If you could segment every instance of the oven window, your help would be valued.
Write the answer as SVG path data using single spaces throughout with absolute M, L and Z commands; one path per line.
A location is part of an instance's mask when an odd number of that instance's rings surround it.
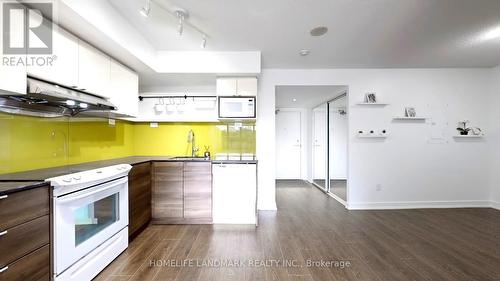
M 80 207 L 74 211 L 75 227 L 75 247 L 87 240 L 118 220 L 119 218 L 119 209 L 118 205 L 119 199 L 119 193 L 117 193 L 107 197 Z

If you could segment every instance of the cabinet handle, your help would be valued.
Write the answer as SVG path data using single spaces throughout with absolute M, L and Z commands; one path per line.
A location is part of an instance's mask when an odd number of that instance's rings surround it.
M 2 273 L 6 271 L 6 269 L 7 271 L 9 267 L 7 266 L 5 267 L 1 269 L 0 268 L 0 273 Z
M 0 237 L 5 235 L 9 232 L 6 230 L 2 232 L 0 232 Z
M 8 195 L 2 195 L 4 196 L 0 196 L 0 200 L 3 199 L 9 198 L 8 197 Z

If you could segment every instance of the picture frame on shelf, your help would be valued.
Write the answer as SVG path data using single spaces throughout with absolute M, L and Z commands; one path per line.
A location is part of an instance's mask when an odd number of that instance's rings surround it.
M 416 117 L 416 109 L 413 107 L 405 107 L 404 117 L 407 117 L 412 118 Z
M 369 92 L 365 94 L 365 97 L 364 102 L 367 103 L 377 103 L 377 98 L 375 93 L 373 92 Z

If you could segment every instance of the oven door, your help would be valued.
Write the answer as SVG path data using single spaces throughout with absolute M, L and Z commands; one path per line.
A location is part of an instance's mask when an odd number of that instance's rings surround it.
M 219 118 L 223 119 L 226 118 L 256 118 L 256 106 L 255 108 L 256 101 L 256 97 L 219 97 Z
M 54 198 L 54 258 L 55 274 L 59 275 L 66 269 L 89 253 L 128 225 L 128 178 L 125 177 L 73 193 Z

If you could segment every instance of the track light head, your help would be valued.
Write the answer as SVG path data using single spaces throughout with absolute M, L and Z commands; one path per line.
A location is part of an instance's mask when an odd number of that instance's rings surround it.
M 178 25 L 178 32 L 180 36 L 183 34 L 184 21 L 187 19 L 188 15 L 187 11 L 180 9 L 179 9 L 175 11 L 175 15 L 177 16 L 179 22 Z
M 203 35 L 202 39 L 201 48 L 205 49 L 206 48 L 207 40 L 206 35 Z
M 149 17 L 150 12 L 151 8 L 151 0 L 148 0 L 145 6 L 144 5 L 140 11 L 140 14 L 145 17 Z

